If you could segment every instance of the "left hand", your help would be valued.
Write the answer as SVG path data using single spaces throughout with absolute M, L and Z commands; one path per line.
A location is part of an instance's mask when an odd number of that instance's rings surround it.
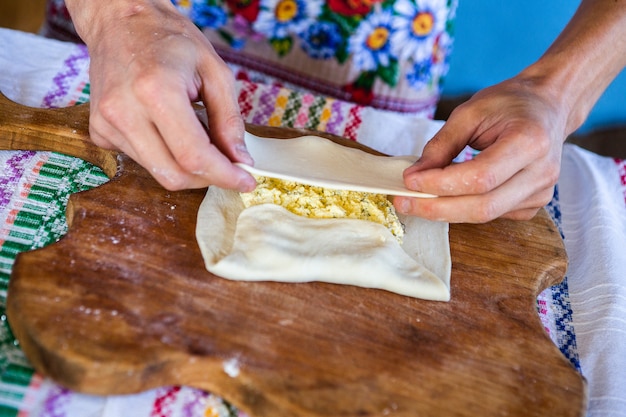
M 394 205 L 399 212 L 438 221 L 481 223 L 500 217 L 522 220 L 531 218 L 552 199 L 555 185 L 559 177 L 562 145 L 567 135 L 566 129 L 568 113 L 567 106 L 559 105 L 558 95 L 534 79 L 522 79 L 518 77 L 481 91 L 453 111 L 448 121 L 426 146 L 420 159 L 403 173 L 406 188 L 440 196 L 432 199 L 400 197 L 394 198 Z M 466 145 L 481 151 L 473 160 L 451 165 L 452 161 Z

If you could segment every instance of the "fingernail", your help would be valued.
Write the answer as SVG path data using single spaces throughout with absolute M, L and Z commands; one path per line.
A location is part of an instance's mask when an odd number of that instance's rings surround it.
M 246 173 L 242 174 L 238 185 L 237 190 L 244 193 L 253 191 L 256 188 L 257 184 L 256 180 L 251 175 L 246 172 Z
M 419 182 L 415 179 L 411 179 L 413 180 L 408 181 L 407 188 L 414 191 L 420 191 Z
M 398 210 L 401 214 L 408 214 L 410 210 L 411 206 L 409 199 L 405 198 L 400 198 Z
M 236 149 L 237 155 L 241 158 L 241 162 L 246 164 L 249 165 L 253 165 L 254 161 L 245 144 L 243 143 L 242 143 L 237 145 L 235 149 Z

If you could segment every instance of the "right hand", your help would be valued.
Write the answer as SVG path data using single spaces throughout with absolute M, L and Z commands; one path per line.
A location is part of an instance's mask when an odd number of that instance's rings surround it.
M 251 165 L 253 161 L 246 149 L 244 139 L 244 123 L 238 107 L 233 77 L 230 70 L 217 54 L 203 34 L 167 0 L 133 2 L 130 6 L 126 1 L 94 2 L 87 0 L 67 1 L 78 31 L 88 46 L 91 58 L 90 70 L 91 98 L 90 132 L 93 142 L 98 146 L 123 152 L 147 169 L 154 178 L 167 189 L 174 190 L 205 187 L 210 185 L 250 192 L 256 185 L 255 178 L 233 163 L 240 162 Z M 207 108 L 208 132 L 195 114 L 192 102 L 202 100 Z

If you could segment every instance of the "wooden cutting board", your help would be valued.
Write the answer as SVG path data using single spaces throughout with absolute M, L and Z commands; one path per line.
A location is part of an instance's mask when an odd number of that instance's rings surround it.
M 88 107 L 48 110 L 21 107 L 3 98 L 0 102 L 0 133 L 4 149 L 56 150 L 82 158 L 102 167 L 113 179 L 99 188 L 71 196 L 67 212 L 70 228 L 66 237 L 46 248 L 18 255 L 10 284 L 6 311 L 12 328 L 31 364 L 41 373 L 74 390 L 97 394 L 132 393 L 163 385 L 182 384 L 210 390 L 255 417 L 284 416 L 466 416 L 489 415 L 524 416 L 582 416 L 587 408 L 585 382 L 548 338 L 536 313 L 536 294 L 564 278 L 567 260 L 560 234 L 544 211 L 526 223 L 498 220 L 482 225 L 457 224 L 450 226 L 452 300 L 448 303 L 423 301 L 376 290 L 320 283 L 297 284 L 232 282 L 206 272 L 195 238 L 196 212 L 206 190 L 167 192 L 130 158 L 95 148 L 88 140 Z M 294 136 L 299 131 L 248 126 L 257 135 Z

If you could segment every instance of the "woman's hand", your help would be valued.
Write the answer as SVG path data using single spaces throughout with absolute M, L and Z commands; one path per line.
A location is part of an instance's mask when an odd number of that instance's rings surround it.
M 95 144 L 105 148 L 120 150 L 143 166 L 167 189 L 176 190 L 214 185 L 250 192 L 256 185 L 254 178 L 232 163 L 237 162 L 253 164 L 244 144 L 244 125 L 237 102 L 233 76 L 202 33 L 167 0 L 151 0 L 92 2 L 88 0 L 68 0 L 67 4 L 78 32 L 88 46 L 91 58 L 90 71 L 91 95 L 90 135 Z M 202 99 L 207 110 L 208 131 L 197 118 L 191 103 Z
M 435 199 L 395 197 L 394 204 L 400 212 L 435 220 L 443 220 L 451 222 L 484 222 L 500 217 L 515 219 L 529 219 L 552 198 L 554 186 L 559 174 L 562 145 L 566 137 L 567 112 L 549 92 L 533 80 L 524 80 L 516 78 L 481 91 L 453 111 L 445 125 L 426 146 L 420 159 L 404 173 L 405 184 L 410 189 L 438 195 Z M 467 145 L 481 151 L 473 160 L 451 165 L 452 161 Z
M 454 111 L 442 129 L 426 147 L 420 160 L 405 172 L 405 183 L 408 188 L 442 196 L 435 199 L 396 198 L 393 203 L 400 212 L 436 220 L 455 222 L 484 222 L 500 217 L 516 219 L 529 219 L 550 200 L 559 174 L 562 145 L 567 136 L 580 126 L 599 97 L 609 84 L 626 65 L 626 2 L 609 0 L 582 0 L 576 13 L 563 31 L 542 57 L 514 78 L 482 91 Z M 450 166 L 451 160 L 467 145 L 482 151 L 474 160 Z

